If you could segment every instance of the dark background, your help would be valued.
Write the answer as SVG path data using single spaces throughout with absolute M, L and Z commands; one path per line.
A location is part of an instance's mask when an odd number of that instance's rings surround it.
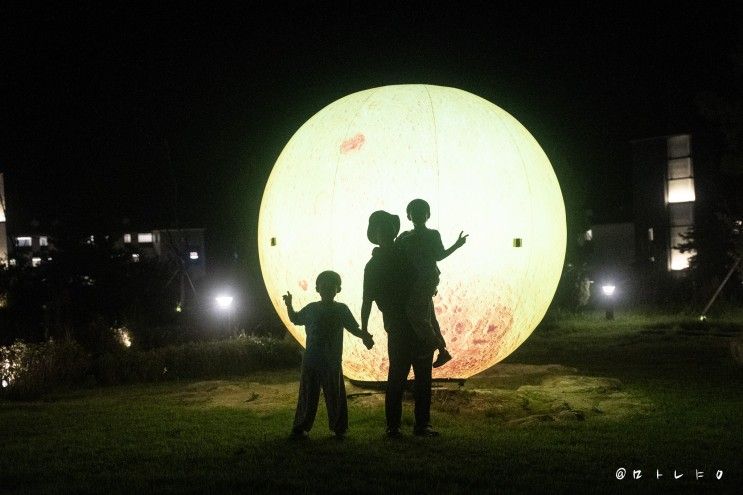
M 373 2 L 298 4 L 275 2 L 229 4 L 205 2 L 201 8 L 174 4 L 146 5 L 118 2 L 50 8 L 46 5 L 0 8 L 0 171 L 5 173 L 10 232 L 25 230 L 33 221 L 74 232 L 117 229 L 126 217 L 134 227 L 191 226 L 207 228 L 207 260 L 213 273 L 243 270 L 255 290 L 261 290 L 255 235 L 262 190 L 275 159 L 292 134 L 314 113 L 345 94 L 376 86 L 403 83 L 424 83 L 454 86 L 482 96 L 507 110 L 526 126 L 545 149 L 558 175 L 569 212 L 591 207 L 599 218 L 621 218 L 631 213 L 630 139 L 690 131 L 706 124 L 698 118 L 698 97 L 705 92 L 730 92 L 731 55 L 741 51 L 742 9 L 733 2 L 651 3 L 611 7 L 598 2 L 548 4 L 521 2 L 436 2 L 391 6 Z

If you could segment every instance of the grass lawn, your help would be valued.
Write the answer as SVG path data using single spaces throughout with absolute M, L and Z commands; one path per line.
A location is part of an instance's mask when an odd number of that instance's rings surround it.
M 621 317 L 609 324 L 596 315 L 542 325 L 507 361 L 467 381 L 464 389 L 452 384 L 434 391 L 433 420 L 442 437 L 389 440 L 384 435 L 383 394 L 348 386 L 351 428 L 347 439 L 340 443 L 328 434 L 323 405 L 309 441 L 296 443 L 286 441 L 296 401 L 298 370 L 259 373 L 234 379 L 97 388 L 60 393 L 41 402 L 0 402 L 0 492 L 83 492 L 339 493 L 346 492 L 433 493 L 514 492 L 533 493 L 680 492 L 743 493 L 743 368 L 734 358 L 730 348 L 743 337 L 743 320 L 699 326 L 681 319 L 658 317 Z M 406 434 L 413 427 L 410 402 L 405 409 Z M 629 472 L 620 482 L 614 474 L 622 466 Z M 632 469 L 643 471 L 640 480 L 632 480 Z M 703 478 L 695 481 L 695 470 L 703 471 Z M 716 470 L 723 470 L 722 480 L 715 479 Z M 684 477 L 674 480 L 674 469 Z

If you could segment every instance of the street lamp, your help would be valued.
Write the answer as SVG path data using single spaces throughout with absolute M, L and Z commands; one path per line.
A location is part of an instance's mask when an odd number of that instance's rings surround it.
M 225 294 L 220 294 L 214 298 L 216 307 L 219 312 L 226 314 L 227 323 L 227 327 L 228 333 L 231 329 L 232 325 L 232 319 L 233 303 L 234 299 L 233 296 Z
M 602 291 L 606 299 L 607 299 L 605 316 L 607 320 L 614 320 L 614 300 L 613 295 L 615 291 L 616 287 L 611 282 L 606 284 L 602 285 Z

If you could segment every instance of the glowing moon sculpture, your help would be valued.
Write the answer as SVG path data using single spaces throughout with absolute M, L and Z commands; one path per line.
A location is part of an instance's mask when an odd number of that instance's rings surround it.
M 531 134 L 510 114 L 490 102 L 459 89 L 427 85 L 404 85 L 381 87 L 355 93 L 335 101 L 313 116 L 295 133 L 281 153 L 266 184 L 260 211 L 258 233 L 261 269 L 271 300 L 290 332 L 304 346 L 305 330 L 290 323 L 281 295 L 291 290 L 296 310 L 317 299 L 314 279 L 322 270 L 333 269 L 343 277 L 342 291 L 336 299 L 347 304 L 360 321 L 363 270 L 373 248 L 366 236 L 368 216 L 374 211 L 382 209 L 401 216 L 402 230 L 413 228 L 404 215 L 407 203 L 416 197 L 428 200 L 432 210 L 428 226 L 440 230 L 446 248 L 454 242 L 461 229 L 470 234 L 467 244 L 439 264 L 442 279 L 434 302 L 437 315 L 454 360 L 433 372 L 435 377 L 466 378 L 497 363 L 518 347 L 541 321 L 553 297 L 561 272 L 565 254 L 566 230 L 564 205 L 559 185 L 548 158 Z M 368 352 L 359 339 L 345 334 L 343 364 L 346 377 L 362 381 L 385 381 L 388 367 L 386 337 L 380 313 L 374 308 L 369 326 L 377 345 Z

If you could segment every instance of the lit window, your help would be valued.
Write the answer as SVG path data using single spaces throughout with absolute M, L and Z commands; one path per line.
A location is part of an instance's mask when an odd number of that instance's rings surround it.
M 136 253 L 133 253 L 132 256 L 132 261 L 135 262 L 139 262 L 140 260 L 140 255 Z
M 672 159 L 668 161 L 668 179 L 688 178 L 692 176 L 691 158 L 687 157 L 686 158 Z
M 131 243 L 132 239 L 131 238 L 131 234 L 124 234 L 124 243 Z
M 685 179 L 674 179 L 668 181 L 668 203 L 673 203 L 695 201 L 694 179 L 690 178 Z
M 592 241 L 592 229 L 588 229 L 584 234 L 584 240 L 587 241 Z
M 670 269 L 674 271 L 683 270 L 689 268 L 689 259 L 696 254 L 694 250 L 683 252 L 678 247 L 688 241 L 682 237 L 689 232 L 689 227 L 672 227 L 670 230 L 670 244 L 671 248 L 670 265 Z
M 669 222 L 671 226 L 688 226 L 694 224 L 694 214 L 693 207 L 694 203 L 690 202 L 684 202 L 682 203 L 673 203 L 669 205 Z
M 648 228 L 648 240 L 650 241 L 654 241 L 654 230 L 651 226 L 651 228 Z
M 152 243 L 153 241 L 153 237 L 152 233 L 140 233 L 137 235 L 137 239 L 138 243 Z
M 37 267 L 41 265 L 41 261 L 42 261 L 40 257 L 32 257 L 32 267 Z
M 671 270 L 676 271 L 687 269 L 689 266 L 689 260 L 695 253 L 692 251 L 687 251 L 682 253 L 679 249 L 672 249 L 671 254 Z
M 189 258 L 192 260 L 197 260 L 199 259 L 199 255 L 198 252 L 194 251 L 191 251 L 189 254 Z
M 690 136 L 688 135 L 679 135 L 668 138 L 667 143 L 667 152 L 669 158 L 674 158 L 687 157 L 691 155 Z
M 32 238 L 30 237 L 17 237 L 16 240 L 16 245 L 19 247 L 31 247 L 32 245 Z
M 40 236 L 39 239 L 39 245 L 42 247 L 48 246 L 48 237 L 46 236 Z

